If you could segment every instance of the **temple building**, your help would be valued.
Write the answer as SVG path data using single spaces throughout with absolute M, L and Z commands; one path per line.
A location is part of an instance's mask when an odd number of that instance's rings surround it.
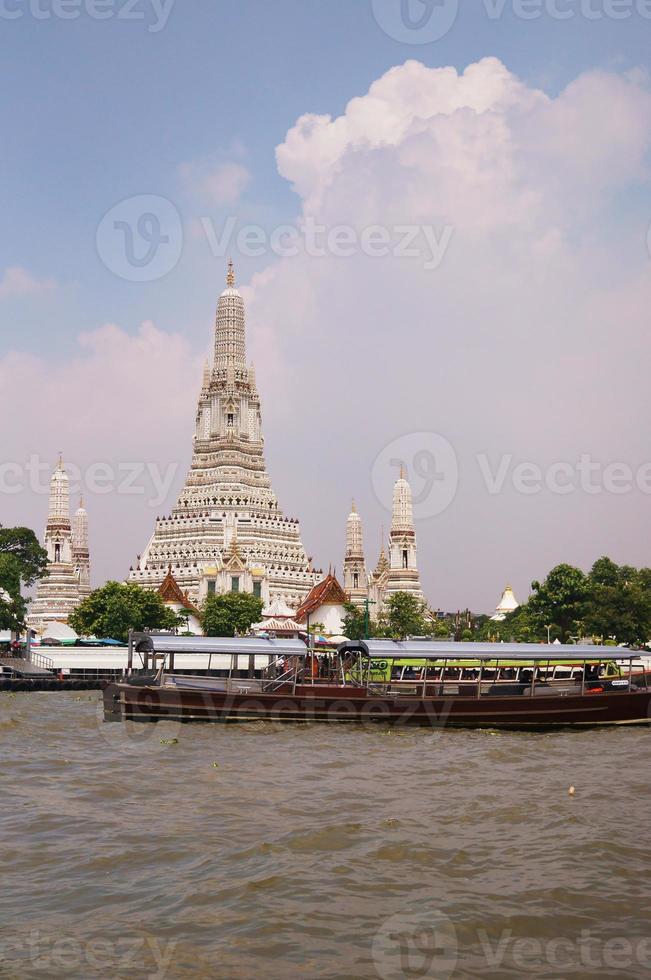
M 363 546 L 362 522 L 354 504 L 347 521 L 346 534 L 346 549 L 344 563 L 344 588 L 351 602 L 362 607 L 368 601 L 373 606 L 372 615 L 377 616 L 381 611 L 388 597 L 398 592 L 407 592 L 424 601 L 417 564 L 417 548 L 413 512 L 411 488 L 402 471 L 394 487 L 391 526 L 389 537 L 389 552 L 388 557 L 382 540 L 379 558 L 373 573 L 367 574 Z
M 129 573 L 129 580 L 147 588 L 159 589 L 170 568 L 180 591 L 198 606 L 211 593 L 246 591 L 261 597 L 267 606 L 278 597 L 295 609 L 302 603 L 319 577 L 304 549 L 298 521 L 285 516 L 272 489 L 265 462 L 260 399 L 253 366 L 246 366 L 245 305 L 236 285 L 233 264 L 229 262 L 226 288 L 218 300 L 213 356 L 205 368 L 197 409 L 192 461 L 186 483 L 170 515 L 158 518 L 149 544 Z
M 35 598 L 31 604 L 28 619 L 28 626 L 40 632 L 47 623 L 56 622 L 66 623 L 69 615 L 90 593 L 90 561 L 88 527 L 88 516 L 82 501 L 72 521 L 70 517 L 70 499 L 69 479 L 61 457 L 51 479 L 48 517 L 43 544 L 48 556 L 47 574 L 39 581 Z
M 299 624 L 304 624 L 305 629 L 317 627 L 320 633 L 326 637 L 341 637 L 343 630 L 343 623 L 345 616 L 345 605 L 349 600 L 348 595 L 339 582 L 335 574 L 330 570 L 327 576 L 313 588 L 296 613 L 296 619 Z
M 297 638 L 305 631 L 305 627 L 298 623 L 295 617 L 295 612 L 282 599 L 277 597 L 262 612 L 262 620 L 250 628 L 252 632 L 259 635 L 263 634 L 277 637 L 290 638 Z
M 503 592 L 494 614 L 491 618 L 492 621 L 503 621 L 508 613 L 512 612 L 520 606 L 515 596 L 511 586 L 507 585 Z
M 183 593 L 174 577 L 170 566 L 158 592 L 164 604 L 184 620 L 184 626 L 180 627 L 180 631 L 199 636 L 203 634 L 199 611 L 189 598 L 187 593 Z

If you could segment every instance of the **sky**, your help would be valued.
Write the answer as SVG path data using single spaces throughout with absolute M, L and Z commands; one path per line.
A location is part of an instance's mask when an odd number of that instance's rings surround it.
M 60 450 L 89 511 L 94 584 L 125 576 L 150 537 L 156 515 L 170 512 L 189 466 L 197 396 L 229 254 L 248 308 L 248 348 L 262 397 L 267 463 L 283 511 L 301 521 L 304 542 L 317 567 L 342 567 L 346 518 L 353 497 L 363 520 L 367 561 L 373 567 L 390 517 L 391 486 L 403 464 L 413 485 L 420 565 L 425 593 L 434 608 L 491 611 L 508 581 L 521 599 L 559 561 L 588 567 L 603 553 L 622 563 L 649 565 L 651 458 L 648 435 L 651 284 L 651 89 L 648 73 L 651 3 L 641 0 L 452 0 L 195 0 L 0 0 L 2 60 L 0 204 L 6 230 L 0 241 L 0 438 L 0 523 L 44 529 L 49 475 Z

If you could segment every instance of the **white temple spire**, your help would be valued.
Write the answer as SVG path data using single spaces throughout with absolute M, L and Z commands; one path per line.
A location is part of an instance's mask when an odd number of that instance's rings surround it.
M 72 523 L 72 555 L 73 563 L 79 575 L 80 589 L 83 598 L 90 593 L 90 562 L 89 541 L 88 514 L 84 506 L 84 501 L 82 496 L 79 507 L 74 516 Z
M 404 468 L 401 466 L 400 477 L 394 486 L 393 497 L 392 520 L 391 531 L 401 531 L 414 532 L 412 498 L 411 488 L 404 475 Z
M 178 586 L 198 605 L 210 594 L 231 591 L 253 591 L 266 601 L 279 596 L 292 605 L 299 606 L 314 584 L 316 575 L 302 543 L 299 523 L 284 516 L 275 496 L 265 462 L 260 397 L 256 387 L 254 369 L 247 366 L 246 355 L 244 301 L 237 288 L 233 263 L 229 260 L 225 287 L 218 300 L 214 342 L 214 357 L 209 373 L 205 372 L 197 407 L 192 460 L 187 479 L 170 516 L 156 521 L 153 535 L 135 569 L 130 570 L 129 580 L 151 589 L 159 589 L 170 567 Z M 237 554 L 226 557 L 234 540 Z
M 61 453 L 51 479 L 48 517 L 44 539 L 44 546 L 48 556 L 47 574 L 39 581 L 35 598 L 31 606 L 28 621 L 32 628 L 40 629 L 50 621 L 66 622 L 69 615 L 90 592 L 89 581 L 88 532 L 87 514 L 82 505 L 75 515 L 74 523 L 70 519 L 69 481 Z
M 351 601 L 361 603 L 366 598 L 368 585 L 367 573 L 364 556 L 362 522 L 353 499 L 350 513 L 347 520 L 346 529 L 346 547 L 344 563 L 344 589 L 349 594 Z
M 400 476 L 394 487 L 391 528 L 389 537 L 390 547 L 390 567 L 388 576 L 387 593 L 409 592 L 423 599 L 417 563 L 416 533 L 414 525 L 411 487 L 405 477 L 404 468 L 401 467 Z
M 52 475 L 50 485 L 49 512 L 49 519 L 54 520 L 67 521 L 69 525 L 70 516 L 69 495 L 69 479 L 64 467 L 62 454 L 60 454 L 57 465 Z

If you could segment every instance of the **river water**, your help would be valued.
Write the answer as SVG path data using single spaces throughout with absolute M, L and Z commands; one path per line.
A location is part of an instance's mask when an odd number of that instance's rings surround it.
M 240 726 L 103 724 L 98 692 L 0 695 L 1 770 L 0 775 L 0 977 L 305 978 L 540 978 L 645 977 L 651 976 L 649 731 L 637 728 L 541 734 L 418 730 L 254 723 Z

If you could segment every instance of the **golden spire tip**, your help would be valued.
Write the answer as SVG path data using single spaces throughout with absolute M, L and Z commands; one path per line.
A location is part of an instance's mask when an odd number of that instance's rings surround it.
M 235 287 L 235 276 L 234 267 L 233 263 L 232 258 L 229 258 L 227 275 L 226 282 L 228 287 Z

